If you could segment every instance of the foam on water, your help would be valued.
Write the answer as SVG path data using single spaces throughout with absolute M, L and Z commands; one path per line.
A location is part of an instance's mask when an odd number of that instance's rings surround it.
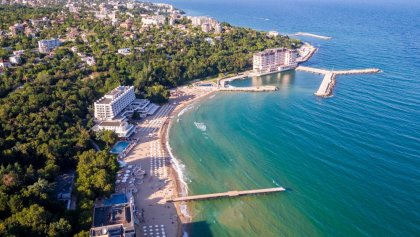
M 198 129 L 203 132 L 205 132 L 207 130 L 207 126 L 203 123 L 198 122 L 194 122 L 194 124 L 196 127 Z
M 190 110 L 194 108 L 194 106 L 195 105 L 191 104 L 189 105 L 180 111 L 177 116 L 180 117 L 185 113 Z
M 185 165 L 178 159 L 174 156 L 172 152 L 172 148 L 170 146 L 168 141 L 167 140 L 166 144 L 168 151 L 169 154 L 171 158 L 172 163 L 176 171 L 181 184 L 180 191 L 181 189 L 181 194 L 184 196 L 188 195 L 188 187 L 187 180 L 188 180 L 185 174 L 184 173 L 185 169 Z

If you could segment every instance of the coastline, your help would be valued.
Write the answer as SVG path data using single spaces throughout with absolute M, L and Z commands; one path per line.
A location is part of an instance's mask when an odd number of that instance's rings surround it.
M 180 163 L 178 159 L 172 153 L 172 148 L 170 147 L 169 140 L 170 130 L 173 124 L 181 113 L 189 106 L 206 98 L 222 90 L 211 87 L 206 89 L 194 87 L 190 89 L 185 86 L 176 89 L 181 91 L 188 90 L 195 97 L 184 100 L 177 97 L 173 98 L 167 103 L 177 103 L 176 107 L 172 110 L 159 131 L 160 137 L 159 141 L 163 148 L 165 153 L 170 157 L 170 178 L 174 184 L 174 196 L 177 197 L 180 195 L 188 195 L 188 189 L 187 185 L 183 179 L 182 174 L 179 167 L 177 167 Z M 184 232 L 183 225 L 192 221 L 192 216 L 187 204 L 181 203 L 176 203 L 175 206 L 177 214 L 180 220 L 178 226 L 177 237 L 181 237 L 184 236 Z M 305 62 L 311 58 L 316 52 L 317 48 L 307 43 L 302 46 L 303 49 L 307 51 L 300 62 Z M 228 78 L 219 79 L 217 85 L 222 81 L 228 81 L 240 79 L 250 76 L 250 72 L 246 71 L 241 75 Z M 197 91 L 205 91 L 201 94 L 197 94 Z M 184 210 L 189 214 L 185 215 Z
M 326 112 L 332 112 L 329 114 L 322 114 L 324 117 L 329 119 L 329 121 L 325 120 L 322 120 L 323 124 L 319 122 L 318 125 L 320 130 L 321 128 L 325 131 L 325 138 L 320 136 L 319 140 L 327 143 L 332 141 L 336 146 L 337 144 L 330 137 L 336 136 L 343 137 L 346 141 L 345 145 L 347 145 L 356 153 L 352 154 L 348 153 L 344 153 L 343 155 L 346 159 L 346 161 L 351 160 L 350 158 L 356 158 L 354 162 L 357 164 L 363 164 L 367 165 L 366 162 L 367 162 L 370 168 L 369 171 L 370 172 L 382 171 L 380 169 L 383 165 L 385 166 L 386 164 L 382 164 L 379 168 L 377 163 L 383 160 L 372 159 L 368 159 L 364 156 L 359 154 L 367 155 L 367 153 L 368 157 L 377 157 L 374 155 L 378 155 L 378 157 L 384 157 L 393 158 L 388 156 L 387 152 L 390 152 L 391 156 L 394 154 L 398 158 L 402 158 L 399 156 L 392 153 L 392 146 L 389 146 L 391 143 L 388 144 L 388 146 L 381 146 L 386 148 L 379 151 L 375 150 L 367 149 L 365 145 L 361 147 L 359 141 L 354 142 L 352 138 L 348 139 L 349 136 L 346 136 L 347 132 L 351 132 L 357 135 L 365 135 L 363 136 L 359 136 L 363 138 L 365 143 L 371 145 L 381 145 L 389 143 L 387 142 L 392 142 L 397 141 L 397 145 L 400 138 L 400 142 L 404 142 L 404 151 L 408 154 L 412 154 L 410 149 L 415 148 L 415 144 L 409 143 L 408 142 L 409 135 L 411 136 L 414 134 L 408 133 L 404 129 L 397 126 L 397 127 L 392 128 L 393 123 L 389 125 L 386 124 L 384 125 L 381 124 L 377 116 L 379 115 L 387 117 L 387 112 L 391 118 L 397 117 L 401 114 L 403 115 L 405 110 L 410 111 L 412 110 L 408 110 L 415 108 L 415 105 L 412 105 L 413 107 L 407 105 L 407 107 L 403 106 L 404 105 L 399 104 L 402 110 L 400 111 L 395 111 L 392 114 L 392 108 L 383 107 L 383 103 L 392 104 L 392 99 L 398 99 L 391 96 L 398 93 L 391 93 L 396 91 L 398 92 L 400 88 L 398 87 L 399 83 L 395 82 L 396 84 L 391 83 L 394 79 L 398 80 L 402 80 L 402 83 L 409 83 L 406 85 L 411 85 L 411 81 L 405 79 L 413 73 L 411 72 L 407 72 L 401 73 L 397 72 L 395 68 L 393 68 L 391 64 L 388 68 L 388 62 L 394 62 L 394 61 L 389 55 L 393 57 L 398 58 L 395 56 L 401 55 L 396 52 L 394 54 L 394 50 L 386 50 L 390 52 L 386 56 L 390 57 L 385 57 L 383 64 L 383 70 L 389 70 L 386 75 L 380 76 L 382 78 L 373 78 L 376 79 L 382 79 L 380 80 L 374 81 L 367 83 L 367 82 L 359 86 L 352 82 L 346 81 L 345 80 L 341 81 L 337 81 L 339 87 L 335 88 L 338 89 L 336 92 L 348 96 L 347 98 L 343 97 L 338 100 L 330 101 L 315 97 L 311 98 L 305 98 L 297 102 L 302 102 L 301 105 L 304 106 L 303 109 L 297 109 L 297 112 L 301 113 L 302 112 L 306 112 L 306 116 L 308 114 L 316 118 L 317 115 L 319 115 L 319 109 L 325 107 L 328 111 Z M 378 192 L 376 195 L 371 192 L 364 190 L 364 188 L 369 187 L 372 183 L 367 182 L 361 187 L 357 186 L 357 182 L 360 177 L 361 180 L 368 176 L 362 171 L 365 171 L 363 166 L 354 166 L 350 163 L 346 163 L 349 167 L 348 172 L 352 171 L 356 172 L 355 175 L 348 173 L 349 181 L 351 177 L 351 181 L 347 182 L 346 177 L 348 176 L 344 176 L 338 172 L 335 173 L 331 172 L 332 177 L 336 178 L 345 177 L 342 179 L 337 179 L 333 182 L 329 183 L 329 181 L 334 179 L 322 180 L 325 182 L 320 182 L 321 189 L 318 190 L 326 193 L 318 192 L 319 196 L 322 202 L 318 203 L 309 203 L 314 200 L 314 196 L 311 196 L 311 188 L 316 187 L 312 185 L 306 185 L 306 183 L 301 181 L 302 180 L 295 181 L 297 182 L 299 181 L 299 184 L 303 184 L 300 187 L 302 191 L 301 195 L 294 195 L 299 197 L 290 202 L 293 204 L 300 204 L 298 207 L 309 211 L 302 213 L 308 215 L 306 217 L 312 221 L 317 221 L 316 224 L 323 223 L 324 220 L 328 224 L 327 228 L 321 227 L 317 225 L 317 229 L 324 231 L 329 234 L 334 234 L 335 231 L 342 231 L 348 234 L 351 232 L 356 233 L 367 233 L 371 234 L 378 233 L 383 233 L 389 231 L 393 231 L 390 233 L 400 233 L 400 234 L 404 233 L 409 234 L 412 226 L 413 222 L 411 218 L 406 218 L 406 222 L 399 224 L 395 224 L 396 228 L 394 226 L 390 221 L 392 221 L 396 218 L 401 218 L 402 213 L 409 217 L 414 217 L 409 213 L 405 212 L 399 207 L 404 207 L 404 205 L 400 206 L 400 202 L 398 206 L 392 205 L 386 205 L 380 209 L 379 208 L 375 209 L 375 208 L 368 205 L 368 209 L 366 206 L 363 206 L 359 209 L 351 209 L 351 203 L 351 199 L 349 202 L 349 198 L 345 197 L 339 201 L 343 201 L 344 204 L 338 203 L 338 199 L 333 197 L 340 197 L 341 194 L 346 192 L 347 189 L 352 185 L 356 185 L 357 189 L 358 192 L 353 196 L 354 200 L 360 201 L 361 204 L 372 203 L 376 203 L 375 200 L 380 202 L 380 197 L 383 196 L 383 191 L 387 191 L 388 189 L 377 190 Z M 331 26 L 331 31 L 337 30 L 337 38 L 342 39 L 341 44 L 337 44 L 335 40 L 331 41 L 332 42 L 325 43 L 322 41 L 320 50 L 322 54 L 316 55 L 306 66 L 311 66 L 326 67 L 330 62 L 334 67 L 332 68 L 339 67 L 344 67 L 349 64 L 349 65 L 365 65 L 367 61 L 373 61 L 377 59 L 382 56 L 380 49 L 375 56 L 374 52 L 371 55 L 371 48 L 367 47 L 368 48 L 363 48 L 363 42 L 360 42 L 365 38 L 359 39 L 358 35 L 364 31 L 358 31 L 360 27 L 355 29 L 355 34 L 351 35 L 347 35 L 340 32 L 340 28 L 334 28 L 334 26 Z M 295 222 L 297 225 L 291 225 L 291 227 L 284 230 L 290 230 L 290 234 L 291 233 L 306 235 L 318 235 L 316 234 L 323 235 L 318 233 L 312 232 L 306 232 L 303 230 L 299 230 L 306 228 L 311 230 L 311 226 L 307 225 L 308 223 L 311 224 L 311 222 L 305 222 L 302 217 L 297 215 L 295 216 L 290 215 L 290 220 L 284 221 L 284 223 L 289 224 Z M 396 172 L 400 170 L 400 168 L 394 169 L 391 167 L 386 167 L 390 169 L 382 173 L 378 173 L 379 176 L 375 180 L 374 187 L 378 187 L 382 184 L 378 181 L 384 180 L 385 181 L 387 180 L 386 176 L 383 180 L 382 174 L 389 176 L 389 171 L 395 171 L 395 174 L 402 178 L 408 178 L 409 176 L 407 172 L 403 173 L 404 166 L 401 166 L 401 173 Z M 176 121 L 177 118 L 169 118 L 167 126 L 165 129 L 165 133 L 170 133 L 170 139 L 173 139 L 177 140 L 178 138 L 176 134 L 174 134 L 178 132 L 178 125 Z M 378 137 L 376 136 L 366 136 L 366 133 L 370 130 L 368 128 L 373 129 L 378 132 L 377 136 L 384 136 L 386 135 L 387 132 L 392 132 L 396 131 L 395 138 L 391 138 L 383 140 L 384 144 L 379 142 L 375 144 L 374 142 L 378 141 Z M 188 164 L 184 162 L 185 156 L 178 152 L 179 147 L 175 145 L 174 141 L 170 140 L 172 145 L 172 152 L 177 155 L 177 159 L 183 161 L 186 166 L 183 170 L 185 169 L 188 178 L 192 168 Z M 315 155 L 308 155 L 308 157 L 313 158 L 318 158 L 313 162 L 317 162 L 321 165 L 325 166 L 329 166 L 334 163 L 324 163 L 327 161 L 335 160 L 338 158 L 331 153 L 327 160 L 323 157 L 319 157 L 321 158 L 316 157 L 316 153 L 314 151 Z M 365 50 L 361 56 L 367 56 L 365 57 L 361 57 L 360 61 L 352 64 L 352 60 L 354 61 L 355 57 L 357 60 L 360 52 L 361 51 L 353 50 L 347 55 L 338 53 L 336 52 L 342 52 L 349 52 L 345 50 L 347 50 L 349 45 L 345 45 L 349 40 L 354 47 L 358 47 L 359 50 Z M 365 124 L 357 124 L 351 123 L 351 118 L 348 122 L 346 119 L 342 119 L 347 115 L 359 115 L 363 115 L 362 117 L 367 119 Z M 308 79 L 313 79 L 313 77 L 306 73 L 300 73 L 298 74 L 295 83 L 299 82 L 304 76 L 310 84 L 311 89 L 312 91 L 312 87 L 318 90 L 319 83 L 314 83 Z M 261 236 L 261 229 L 269 227 L 275 228 L 279 230 L 283 230 L 277 227 L 281 226 L 273 225 L 268 225 L 272 223 L 267 221 L 269 224 L 262 224 L 260 228 L 256 228 L 255 232 L 250 231 L 247 228 L 246 230 L 250 232 L 249 235 L 256 236 Z M 196 107 L 190 111 L 179 118 L 184 120 L 191 115 L 194 114 L 196 109 L 203 101 L 196 101 L 197 103 L 192 102 L 191 100 L 190 105 Z M 393 199 L 399 197 L 403 199 L 401 200 L 406 200 L 403 195 L 399 194 L 406 194 L 405 186 L 400 189 L 397 189 L 402 192 L 393 192 L 393 195 L 389 195 L 389 198 Z M 314 169 L 313 173 L 310 172 L 310 168 L 316 167 L 315 166 L 306 167 L 304 168 L 308 171 L 307 174 L 317 178 L 317 181 L 320 181 L 319 177 L 312 175 L 320 172 L 323 174 L 321 169 Z M 314 143 L 314 145 L 308 145 L 308 147 L 316 149 L 317 148 L 326 148 L 328 151 L 328 148 L 332 149 L 333 147 L 327 145 Z M 337 217 L 329 220 L 324 216 L 318 213 L 323 213 L 326 211 L 331 211 L 331 215 L 336 213 Z M 191 210 L 191 214 L 193 217 L 193 219 L 196 219 L 196 215 L 202 213 L 198 213 L 198 208 L 197 211 L 194 204 L 189 205 Z M 338 124 L 337 126 L 344 128 L 342 131 L 337 132 L 337 130 L 330 126 L 333 122 Z M 403 184 L 394 179 L 392 184 L 388 184 L 388 186 L 383 187 L 391 187 L 399 185 Z M 331 106 L 329 105 L 338 105 L 337 110 L 332 111 L 327 109 Z M 279 212 L 279 208 L 275 207 L 271 210 L 277 214 L 284 212 Z M 376 31 L 373 29 L 372 33 L 374 33 L 378 36 L 382 37 L 381 32 Z M 371 111 L 372 107 L 375 108 L 375 106 L 379 108 L 384 109 L 379 111 Z M 395 47 L 391 47 L 394 49 L 401 50 L 400 44 L 396 44 Z M 194 194 L 193 187 L 189 183 L 190 194 Z M 376 46 L 380 47 L 380 42 L 374 41 L 375 39 L 373 37 L 372 42 L 367 43 L 378 43 Z M 347 108 L 347 104 L 354 102 L 354 106 L 351 108 Z M 287 171 L 290 171 L 293 175 L 297 176 L 295 171 L 291 169 L 287 169 Z M 380 216 L 388 216 L 383 220 L 379 220 L 382 218 L 376 219 L 374 218 Z M 407 90 L 407 93 L 414 93 L 415 91 L 412 86 L 411 90 Z M 401 134 L 403 131 L 405 134 L 401 138 L 397 129 L 400 129 Z M 294 114 L 295 111 L 291 110 L 287 110 L 288 114 Z M 385 229 L 378 228 L 378 226 L 389 226 Z M 174 127 L 169 126 L 169 121 L 170 122 L 174 122 Z M 346 219 L 346 216 L 352 216 L 357 218 Z M 404 117 L 407 121 L 411 121 L 411 117 Z M 304 159 L 298 159 L 295 161 L 299 161 L 300 165 Z M 216 94 L 218 99 L 223 94 Z M 210 206 L 207 204 L 199 204 L 206 207 Z M 186 132 L 188 132 L 188 127 L 190 124 L 189 122 L 187 127 L 186 125 Z M 307 195 L 309 198 L 302 198 L 303 195 Z M 216 226 L 214 229 L 217 231 L 220 227 Z M 333 189 L 331 188 L 333 184 L 337 186 Z M 256 218 L 251 215 L 246 218 Z M 177 114 L 181 113 L 182 109 L 176 113 L 173 114 Z M 327 183 L 329 186 L 322 185 L 322 183 Z M 331 60 L 332 57 L 334 59 L 335 54 L 336 56 L 336 60 Z M 360 80 L 356 78 L 355 82 L 360 82 Z M 302 120 L 301 121 L 305 121 L 301 124 L 306 124 L 307 121 Z M 189 107 L 188 105 L 184 105 L 183 108 Z M 337 167 L 339 172 L 342 167 Z M 202 216 L 207 219 L 207 214 Z M 340 83 L 343 83 L 343 85 L 340 89 Z M 212 101 L 209 103 L 217 103 L 216 101 Z M 316 125 L 316 121 L 310 121 L 312 122 Z M 358 147 L 363 150 L 354 149 Z M 198 231 L 194 234 L 200 235 Z M 292 213 L 292 214 L 299 213 L 298 211 Z M 392 86 L 397 87 L 392 90 Z M 310 202 L 302 202 L 302 200 L 308 201 Z M 291 209 L 292 205 L 287 206 Z M 259 208 L 254 210 L 258 210 L 257 213 L 259 213 Z M 400 60 L 405 57 L 399 57 Z M 347 85 L 353 86 L 347 88 Z M 307 90 L 303 93 L 309 93 Z M 382 97 L 379 94 L 384 93 Z M 295 169 L 301 169 L 301 166 Z M 281 179 L 278 179 L 277 182 L 280 182 Z M 344 224 L 343 226 L 337 225 L 339 224 Z M 392 42 L 392 38 L 388 41 Z M 279 103 L 274 103 L 276 104 L 284 105 Z M 295 131 L 300 132 L 296 128 Z M 167 142 L 168 140 L 166 137 L 165 141 Z M 174 176 L 178 176 L 175 172 Z M 313 181 L 312 179 L 308 179 L 309 181 Z M 300 223 L 299 219 L 303 219 Z M 302 90 L 297 92 L 302 93 Z M 410 94 L 406 96 L 413 95 L 414 94 Z M 372 124 L 376 126 L 369 126 Z M 381 129 L 377 131 L 376 128 Z M 322 194 L 329 194 L 327 195 L 320 195 Z M 306 89 L 310 86 L 303 88 Z M 211 126 L 207 123 L 208 127 Z M 411 37 L 407 37 L 408 40 Z M 390 116 L 394 114 L 394 117 Z M 300 122 L 300 121 L 296 121 L 296 123 Z M 351 131 L 347 130 L 351 128 Z M 183 228 L 186 228 L 185 224 Z M 190 235 L 194 235 L 192 232 Z M 402 139 L 407 138 L 408 140 Z M 252 211 L 247 213 L 250 214 Z M 351 20 L 349 18 L 349 23 Z M 327 67 L 330 69 L 332 67 Z M 351 77 L 347 79 L 352 79 Z M 360 93 L 362 95 L 357 95 Z M 290 95 L 295 95 L 294 93 Z M 324 135 L 323 133 L 319 135 Z M 296 155 L 297 159 L 299 157 Z M 388 159 L 394 161 L 396 160 Z M 368 25 L 368 22 L 365 23 Z M 285 136 L 280 137 L 284 138 Z M 366 194 L 363 192 L 366 191 Z M 182 224 L 179 225 L 182 227 Z M 373 225 L 373 228 L 370 226 Z M 393 64 L 394 66 L 397 64 Z M 298 86 L 301 84 L 297 84 Z M 365 152 L 366 154 L 362 154 Z M 325 189 L 322 187 L 326 187 Z M 371 86 L 374 85 L 375 87 Z M 291 111 L 292 113 L 288 112 Z M 385 210 L 381 209 L 384 208 Z M 392 77 L 395 76 L 395 78 Z M 322 79 L 322 77 L 319 78 Z M 312 101 L 315 100 L 315 102 Z M 336 153 L 339 154 L 339 152 Z M 405 158 L 408 159 L 408 157 Z M 392 214 L 395 213 L 395 217 L 394 214 Z M 342 78 L 345 79 L 347 78 Z M 343 123 L 344 120 L 344 125 Z M 290 166 L 293 167 L 295 166 Z M 392 177 L 392 172 L 391 175 Z M 362 175 L 359 174 L 364 174 Z M 317 190 L 319 189 L 314 189 Z M 394 199 L 397 200 L 399 199 Z
M 145 177 L 141 179 L 133 184 L 117 184 L 116 189 L 125 192 L 132 192 L 137 209 L 135 215 L 137 220 L 135 225 L 136 233 L 140 236 L 145 236 L 155 231 L 163 233 L 168 237 L 183 236 L 183 224 L 190 222 L 189 215 L 185 211 L 186 207 L 182 205 L 168 202 L 165 200 L 172 199 L 186 191 L 186 184 L 183 184 L 182 173 L 178 170 L 176 158 L 172 156 L 168 141 L 168 135 L 170 127 L 174 117 L 179 114 L 187 107 L 191 104 L 217 91 L 215 87 L 204 88 L 191 86 L 184 86 L 176 89 L 176 93 L 170 98 L 168 103 L 164 104 L 154 115 L 137 123 L 137 131 L 132 139 L 137 142 L 124 160 L 128 166 L 141 168 L 145 173 Z M 155 228 L 159 225 L 162 230 Z
M 165 122 L 161 130 L 161 139 L 160 141 L 164 147 L 165 153 L 170 155 L 171 162 L 170 163 L 171 175 L 171 179 L 174 181 L 175 185 L 176 196 L 179 196 L 179 194 L 186 195 L 188 191 L 187 186 L 183 187 L 183 181 L 180 172 L 179 168 L 175 167 L 179 161 L 176 157 L 172 155 L 172 149 L 169 143 L 169 133 L 172 126 L 174 122 L 181 112 L 189 106 L 199 101 L 216 93 L 218 90 L 211 90 L 206 93 L 197 97 L 191 99 L 184 102 L 175 108 L 170 114 L 169 118 Z M 183 228 L 183 224 L 187 223 L 192 221 L 192 217 L 188 215 L 187 217 L 182 209 L 185 208 L 185 211 L 189 212 L 187 204 L 181 203 L 176 203 L 175 206 L 179 217 L 181 221 L 178 225 L 178 231 L 177 236 L 182 237 L 184 229 Z
M 128 165 L 134 165 L 142 168 L 146 173 L 146 177 L 141 181 L 135 184 L 136 192 L 132 195 L 134 196 L 135 204 L 141 211 L 135 211 L 139 222 L 136 226 L 136 232 L 140 234 L 147 235 L 149 229 L 160 225 L 168 237 L 185 236 L 184 228 L 184 224 L 190 223 L 192 219 L 188 205 L 184 203 L 172 203 L 165 201 L 181 196 L 186 196 L 188 193 L 188 187 L 184 179 L 182 169 L 182 163 L 176 157 L 172 155 L 172 149 L 169 143 L 169 132 L 175 120 L 181 114 L 191 105 L 219 91 L 223 91 L 227 92 L 226 88 L 221 88 L 211 82 L 212 86 L 191 85 L 178 87 L 172 92 L 168 102 L 162 105 L 160 109 L 152 116 L 137 123 L 137 131 L 133 138 L 137 143 L 127 155 L 125 159 Z M 313 54 L 316 47 L 304 45 L 306 48 L 304 57 L 307 61 Z M 217 80 L 232 80 L 244 78 L 244 73 L 250 76 L 245 71 L 242 74 Z M 246 90 L 259 91 L 261 88 L 250 87 Z M 124 190 L 126 187 L 119 185 L 119 189 Z M 269 91 L 275 91 L 275 87 L 269 89 Z M 235 92 L 242 91 L 239 87 Z

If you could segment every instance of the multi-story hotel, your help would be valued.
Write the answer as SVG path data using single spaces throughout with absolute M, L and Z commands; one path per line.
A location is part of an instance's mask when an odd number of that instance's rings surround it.
M 253 69 L 254 73 L 256 73 L 260 75 L 267 74 L 284 71 L 288 70 L 293 69 L 297 66 L 296 57 L 297 59 L 297 50 L 292 49 L 280 48 L 274 49 L 268 49 L 253 55 Z
M 127 122 L 127 118 L 136 112 L 140 113 L 140 117 L 144 117 L 148 115 L 153 115 L 159 107 L 156 105 L 145 99 L 135 99 L 134 86 L 119 86 L 108 93 L 94 103 L 94 114 L 97 124 L 93 127 L 93 131 L 109 130 L 115 132 L 119 137 L 126 138 L 130 137 L 135 132 L 136 126 Z
M 42 40 L 38 41 L 38 46 L 40 54 L 41 53 L 48 53 L 53 49 L 59 46 L 60 46 L 60 41 L 57 39 L 52 38 L 54 39 Z
M 95 113 L 95 118 L 102 121 L 106 120 L 110 120 L 114 119 L 117 115 L 135 100 L 134 87 L 132 86 L 119 86 L 94 103 Z

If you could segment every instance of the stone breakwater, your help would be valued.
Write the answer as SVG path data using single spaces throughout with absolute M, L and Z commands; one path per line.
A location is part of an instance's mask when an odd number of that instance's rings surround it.
M 325 97 L 331 96 L 333 92 L 334 87 L 336 83 L 336 77 L 339 75 L 344 75 L 365 74 L 369 74 L 378 73 L 382 71 L 380 69 L 372 68 L 365 69 L 343 70 L 339 70 L 331 71 L 323 69 L 314 68 L 310 67 L 300 66 L 296 68 L 296 70 L 325 75 L 318 90 L 314 93 L 316 96 Z

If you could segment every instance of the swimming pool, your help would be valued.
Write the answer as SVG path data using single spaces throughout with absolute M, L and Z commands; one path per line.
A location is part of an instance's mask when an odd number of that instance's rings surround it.
M 104 205 L 106 206 L 111 205 L 122 204 L 127 203 L 127 198 L 125 194 L 114 194 L 110 196 L 112 197 L 104 200 Z
M 121 153 L 129 146 L 130 142 L 124 141 L 119 141 L 121 142 L 117 142 L 113 147 L 110 152 L 110 153 L 115 154 L 119 154 Z

